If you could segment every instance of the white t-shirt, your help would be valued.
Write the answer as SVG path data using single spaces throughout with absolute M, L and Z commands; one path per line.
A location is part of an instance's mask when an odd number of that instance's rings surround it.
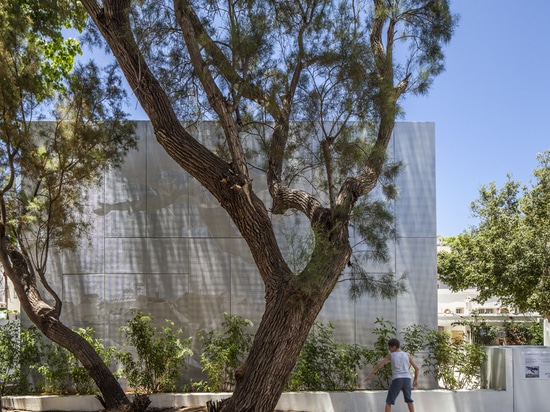
M 411 375 L 409 370 L 410 366 L 409 354 L 405 352 L 400 351 L 396 351 L 391 353 L 392 376 L 392 380 L 399 378 L 407 378 L 411 379 Z

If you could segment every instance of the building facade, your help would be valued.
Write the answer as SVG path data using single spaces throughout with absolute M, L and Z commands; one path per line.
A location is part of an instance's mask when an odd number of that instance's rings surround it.
M 197 335 L 200 329 L 220 329 L 223 312 L 248 318 L 256 325 L 260 322 L 264 305 L 264 288 L 246 244 L 224 211 L 207 191 L 177 165 L 157 142 L 150 123 L 138 121 L 139 148 L 128 154 L 122 169 L 106 172 L 101 189 L 91 193 L 88 211 L 94 227 L 88 242 L 83 242 L 76 252 L 52 254 L 49 271 L 52 285 L 60 294 L 64 303 L 61 319 L 69 328 L 91 327 L 106 344 L 123 346 L 124 338 L 120 330 L 132 316 L 132 311 L 139 310 L 152 315 L 157 325 L 169 319 L 188 336 L 193 337 L 193 349 L 196 354 L 189 367 L 191 376 L 198 366 L 199 342 Z M 392 300 L 381 300 L 365 297 L 355 302 L 349 300 L 347 281 L 339 283 L 318 317 L 319 322 L 333 324 L 336 341 L 371 345 L 375 339 L 372 332 L 377 317 L 393 322 L 399 331 L 412 324 L 426 325 L 432 329 L 437 329 L 435 154 L 435 132 L 433 123 L 397 123 L 390 145 L 390 157 L 404 165 L 397 179 L 399 197 L 392 205 L 396 218 L 397 238 L 391 241 L 392 256 L 387 264 L 369 267 L 373 273 L 395 272 L 399 276 L 406 274 L 407 292 Z M 294 216 L 272 216 L 282 241 L 285 231 L 304 223 Z M 212 124 L 204 124 L 196 131 L 204 143 L 214 145 L 218 137 Z M 254 188 L 269 205 L 265 180 L 260 174 L 254 177 Z M 352 239 L 352 244 L 359 243 L 359 239 Z

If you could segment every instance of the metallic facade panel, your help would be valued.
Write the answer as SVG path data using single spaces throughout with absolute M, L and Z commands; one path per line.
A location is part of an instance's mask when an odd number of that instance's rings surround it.
M 120 329 L 137 309 L 150 313 L 162 324 L 167 317 L 192 338 L 195 351 L 200 349 L 197 334 L 200 329 L 220 328 L 224 312 L 249 318 L 257 325 L 261 318 L 264 306 L 264 287 L 247 246 L 223 209 L 217 205 L 211 195 L 169 158 L 156 140 L 148 122 L 138 122 L 139 148 L 129 154 L 122 170 L 106 172 L 102 187 L 90 206 L 95 224 L 89 245 L 79 248 L 78 252 L 54 256 L 50 265 L 59 278 L 53 282 L 62 286 L 62 297 L 65 302 L 63 320 L 71 327 L 93 326 L 106 343 L 123 344 Z M 400 196 L 390 207 L 395 211 L 398 239 L 389 243 L 391 260 L 384 264 L 369 263 L 368 269 L 376 273 L 392 270 L 398 274 L 408 273 L 408 293 L 389 301 L 364 297 L 355 303 L 349 300 L 346 281 L 339 283 L 320 314 L 318 321 L 334 324 L 336 338 L 347 343 L 373 344 L 375 337 L 372 332 L 376 318 L 382 318 L 395 323 L 400 328 L 413 323 L 420 323 L 435 327 L 437 323 L 435 177 L 435 133 L 433 123 L 397 123 L 389 152 L 395 161 L 403 161 L 403 170 L 397 180 Z M 291 216 L 272 216 L 278 240 L 284 242 L 295 228 L 307 228 L 302 219 Z M 213 123 L 198 125 L 199 138 L 207 147 L 215 147 L 219 135 Z M 263 198 L 268 199 L 264 177 L 259 174 L 254 179 L 254 186 Z M 292 247 L 282 247 L 285 254 L 292 254 Z M 358 253 L 368 253 L 368 249 L 358 247 Z M 350 231 L 353 243 L 358 241 L 354 232 Z M 193 357 L 192 363 L 197 366 L 198 354 Z
M 399 196 L 395 204 L 395 208 L 398 237 L 436 237 L 436 219 L 435 152 L 435 132 L 433 123 L 397 123 L 394 132 L 393 144 L 395 149 L 395 160 L 402 162 L 403 166 L 401 172 L 396 179 L 399 192 Z

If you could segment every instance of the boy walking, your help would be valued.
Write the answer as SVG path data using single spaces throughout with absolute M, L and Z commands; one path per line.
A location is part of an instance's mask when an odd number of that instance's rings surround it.
M 413 400 L 411 396 L 411 388 L 417 386 L 417 381 L 420 368 L 418 366 L 409 354 L 400 350 L 400 343 L 398 339 L 393 338 L 388 341 L 389 354 L 380 361 L 367 376 L 363 382 L 368 382 L 375 373 L 387 363 L 391 361 L 392 371 L 392 381 L 386 399 L 385 412 L 391 412 L 391 407 L 402 390 L 409 412 L 414 412 L 414 407 Z M 411 375 L 409 369 L 411 365 L 415 371 L 415 375 L 411 386 Z

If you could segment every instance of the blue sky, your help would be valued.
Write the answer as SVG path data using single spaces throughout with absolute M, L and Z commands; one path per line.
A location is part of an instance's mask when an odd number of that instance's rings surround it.
M 409 97 L 403 103 L 406 113 L 404 121 L 435 121 L 436 139 L 437 234 L 444 236 L 457 235 L 476 223 L 470 216 L 470 203 L 478 197 L 480 186 L 493 181 L 501 187 L 509 173 L 513 179 L 528 185 L 532 179 L 532 173 L 537 165 L 536 154 L 550 149 L 550 130 L 548 126 L 550 111 L 550 33 L 548 29 L 548 19 L 550 15 L 550 0 L 529 0 L 522 2 L 507 0 L 454 0 L 451 5 L 453 10 L 462 16 L 453 39 L 446 49 L 446 71 L 436 79 L 428 95 L 424 97 Z
M 550 112 L 550 32 L 547 28 L 550 9 L 550 0 L 528 0 L 521 2 L 510 0 L 454 0 L 451 4 L 452 9 L 461 16 L 459 25 L 451 42 L 446 48 L 446 71 L 436 79 L 427 96 L 409 97 L 402 103 L 406 113 L 403 121 L 435 121 L 436 139 L 436 164 L 437 234 L 444 236 L 457 235 L 476 223 L 470 216 L 470 203 L 477 198 L 479 186 L 492 182 L 500 186 L 505 182 L 507 174 L 511 174 L 513 179 L 528 184 L 537 165 L 536 154 L 550 148 L 550 130 L 546 119 Z M 133 118 L 144 119 L 145 115 L 139 106 L 133 106 Z

